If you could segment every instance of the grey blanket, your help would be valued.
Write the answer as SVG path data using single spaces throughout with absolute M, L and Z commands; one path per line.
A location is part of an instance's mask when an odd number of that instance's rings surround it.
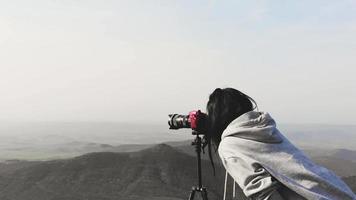
M 257 194 L 265 193 L 265 199 L 269 199 L 269 197 L 275 193 L 276 182 L 281 183 L 295 193 L 306 199 L 315 200 L 356 200 L 356 196 L 346 184 L 337 176 L 329 170 L 314 163 L 279 132 L 274 121 L 268 113 L 262 112 L 251 111 L 239 117 L 229 124 L 223 133 L 221 142 L 218 149 L 219 155 L 227 171 L 235 180 L 247 197 L 253 197 Z

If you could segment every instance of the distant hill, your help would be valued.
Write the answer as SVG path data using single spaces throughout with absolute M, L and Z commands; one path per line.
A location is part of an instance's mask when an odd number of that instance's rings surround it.
M 277 124 L 279 130 L 289 139 L 294 143 L 300 146 L 305 146 L 315 148 L 324 148 L 326 147 L 330 149 L 347 149 L 356 150 L 356 144 L 355 146 L 356 136 L 356 125 L 337 125 L 315 124 Z
M 180 141 L 193 139 L 190 129 L 183 129 L 175 131 L 168 129 L 168 125 L 164 123 L 157 124 L 105 122 L 6 122 L 2 121 L 0 124 L 0 161 L 16 159 L 27 160 L 48 160 L 70 158 L 92 152 L 125 152 L 130 151 L 131 144 L 136 144 L 134 149 L 138 150 L 148 144 L 167 143 L 167 141 Z M 277 124 L 278 127 L 284 135 L 288 137 L 292 142 L 301 147 L 322 148 L 329 150 L 334 149 L 344 149 L 356 151 L 356 126 L 348 125 L 335 125 L 301 124 L 297 125 Z M 347 154 L 347 151 L 341 154 Z
M 196 158 L 187 155 L 165 144 L 161 144 L 141 151 L 128 153 L 113 153 L 107 152 L 86 154 L 72 159 L 37 162 L 14 161 L 0 164 L 0 199 L 5 200 L 58 200 L 62 199 L 81 200 L 115 200 L 119 199 L 126 200 L 146 199 L 147 200 L 159 199 L 164 200 L 175 200 L 186 199 L 189 194 L 191 186 L 196 184 Z M 223 191 L 223 184 L 224 172 L 222 166 L 217 166 L 217 174 L 215 178 L 210 167 L 203 167 L 203 181 L 208 188 L 209 194 L 209 199 L 220 199 Z M 208 161 L 203 161 L 203 166 L 209 166 Z
M 332 156 L 344 159 L 344 160 L 348 160 L 356 162 L 356 151 L 354 150 L 342 149 L 338 149 L 333 152 Z
M 196 184 L 196 158 L 188 155 L 180 150 L 165 144 L 160 144 L 140 151 L 120 153 L 106 152 L 92 153 L 70 159 L 31 162 L 15 160 L 0 164 L 0 200 L 6 200 L 115 200 L 180 200 L 187 199 L 191 186 Z M 220 164 L 216 163 L 216 177 L 213 176 L 209 161 L 203 159 L 202 163 L 203 169 L 203 183 L 208 189 L 210 200 L 221 199 L 223 191 L 224 177 L 225 170 Z M 350 187 L 355 188 L 356 176 L 344 179 L 350 184 Z M 238 190 L 238 199 L 245 200 L 241 190 Z M 229 198 L 231 195 L 231 179 L 228 188 Z

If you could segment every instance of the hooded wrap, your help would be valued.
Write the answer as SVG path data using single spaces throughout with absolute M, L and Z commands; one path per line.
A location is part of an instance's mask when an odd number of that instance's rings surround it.
M 314 163 L 279 132 L 274 121 L 268 113 L 252 111 L 244 114 L 232 121 L 224 131 L 221 137 L 221 142 L 218 149 L 219 155 L 227 172 L 230 174 L 241 188 L 246 196 L 253 199 L 294 199 L 323 200 L 356 200 L 356 196 L 346 184 L 337 176 L 332 172 L 325 168 Z M 285 186 L 286 190 L 277 190 L 281 184 Z

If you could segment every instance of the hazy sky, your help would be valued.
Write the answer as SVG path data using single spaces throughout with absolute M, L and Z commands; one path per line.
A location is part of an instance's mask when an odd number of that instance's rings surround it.
M 255 98 L 261 110 L 268 111 L 281 123 L 311 123 L 356 124 L 356 85 L 355 81 L 356 63 L 356 0 L 340 0 L 256 1 L 158 0 L 147 1 L 129 0 L 125 1 L 111 0 L 0 0 L 0 121 L 29 120 L 132 121 L 166 122 L 168 112 L 186 113 L 196 107 L 204 110 L 209 94 L 217 87 L 235 87 Z

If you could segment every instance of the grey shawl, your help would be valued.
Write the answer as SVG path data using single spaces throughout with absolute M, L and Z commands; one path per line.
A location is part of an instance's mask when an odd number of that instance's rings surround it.
M 270 199 L 278 181 L 295 193 L 306 199 L 315 200 L 356 200 L 356 196 L 346 184 L 337 176 L 329 170 L 314 163 L 279 132 L 274 121 L 268 113 L 262 112 L 251 111 L 240 116 L 230 123 L 223 133 L 221 142 L 218 149 L 219 155 L 227 171 L 234 179 L 241 188 L 247 197 L 253 197 L 257 194 L 265 194 L 263 199 Z M 296 199 L 292 197 L 290 199 Z

